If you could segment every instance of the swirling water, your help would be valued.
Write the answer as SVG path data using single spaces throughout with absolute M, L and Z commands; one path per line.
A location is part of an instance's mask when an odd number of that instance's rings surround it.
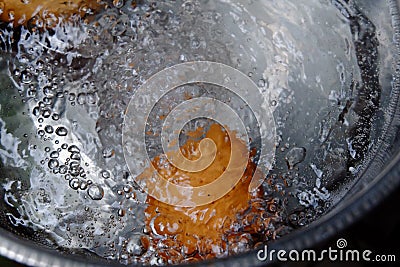
M 372 115 L 350 109 L 363 83 L 375 84 L 373 77 L 365 77 L 365 69 L 359 61 L 363 57 L 374 66 L 377 55 L 373 25 L 355 9 L 340 1 L 307 0 L 265 1 L 241 1 L 226 0 L 201 1 L 174 1 L 144 2 L 136 6 L 130 1 L 123 1 L 99 13 L 92 22 L 62 25 L 49 31 L 33 31 L 23 27 L 18 30 L 6 25 L 2 29 L 0 120 L 1 130 L 1 174 L 0 181 L 3 186 L 3 219 L 10 225 L 31 228 L 45 236 L 48 244 L 69 249 L 86 249 L 100 256 L 126 263 L 164 264 L 154 247 L 145 252 L 139 238 L 148 234 L 144 228 L 145 193 L 136 186 L 125 163 L 121 141 L 124 113 L 130 99 L 138 87 L 151 76 L 167 67 L 183 62 L 207 60 L 227 64 L 247 74 L 258 86 L 263 95 L 270 100 L 270 107 L 274 112 L 278 135 L 275 165 L 263 186 L 266 200 L 274 203 L 273 210 L 278 211 L 279 218 L 270 224 L 271 234 L 260 239 L 278 238 L 312 221 L 325 212 L 334 201 L 332 195 L 338 182 L 357 174 L 359 162 L 367 151 L 361 149 L 369 144 L 370 122 Z M 352 132 L 360 117 L 364 117 L 363 132 Z M 365 41 L 360 33 L 370 37 L 363 51 L 356 40 Z M 366 89 L 379 97 L 379 83 Z M 199 88 L 188 86 L 185 92 L 196 94 Z M 357 22 L 359 29 L 350 28 Z M 250 248 L 228 253 L 236 253 Z

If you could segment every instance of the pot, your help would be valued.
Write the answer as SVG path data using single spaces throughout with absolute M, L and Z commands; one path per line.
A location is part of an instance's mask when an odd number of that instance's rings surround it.
M 261 257 L 271 250 L 299 251 L 314 247 L 356 222 L 388 196 L 400 184 L 399 26 L 399 1 L 313 0 L 295 1 L 189 0 L 156 2 L 142 1 L 113 1 L 93 9 L 80 7 L 76 16 L 54 17 L 46 25 L 46 11 L 26 20 L 4 19 L 1 28 L 0 84 L 1 168 L 0 185 L 0 255 L 30 266 L 111 266 L 149 264 L 194 264 L 220 266 L 259 266 L 275 260 Z M 224 154 L 234 163 L 224 165 Z M 215 172 L 221 180 L 213 183 Z M 338 249 L 347 247 L 338 241 Z

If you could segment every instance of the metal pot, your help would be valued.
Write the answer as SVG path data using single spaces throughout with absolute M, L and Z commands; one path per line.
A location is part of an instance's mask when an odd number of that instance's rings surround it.
M 252 141 L 249 146 L 268 148 L 266 152 L 257 149 L 255 160 L 263 171 L 262 192 L 265 201 L 274 205 L 268 214 L 276 219 L 259 235 L 252 233 L 251 242 L 239 250 L 228 249 L 213 259 L 196 263 L 217 266 L 256 266 L 266 264 L 257 256 L 266 243 L 269 250 L 299 250 L 315 246 L 358 220 L 391 193 L 400 184 L 400 120 L 399 83 L 400 3 L 396 1 L 350 1 L 344 0 L 320 1 L 166 1 L 162 3 L 116 1 L 107 8 L 90 15 L 92 20 L 84 23 L 60 24 L 53 29 L 39 30 L 29 23 L 24 26 L 2 23 L 1 30 L 0 157 L 0 255 L 30 266 L 118 266 L 125 264 L 160 264 L 177 263 L 159 260 L 156 247 L 151 251 L 129 254 L 126 247 L 143 233 L 144 213 L 151 191 L 141 188 L 135 174 L 144 171 L 129 162 L 139 162 L 142 154 L 126 148 L 127 142 L 137 137 L 127 125 L 133 121 L 145 129 L 183 102 L 200 97 L 221 101 L 237 113 Z M 158 138 L 147 138 L 144 143 L 150 157 L 161 150 Z M 154 102 L 146 115 L 141 109 L 147 101 Z M 232 89 L 237 83 L 246 90 Z M 225 124 L 233 123 L 237 118 L 232 118 Z M 164 92 L 161 85 L 172 89 Z M 212 110 L 222 105 L 213 103 Z M 224 77 L 226 82 L 217 82 Z

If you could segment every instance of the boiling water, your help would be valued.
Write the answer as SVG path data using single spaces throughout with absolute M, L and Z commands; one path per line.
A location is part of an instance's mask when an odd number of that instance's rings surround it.
M 41 242 L 61 248 L 88 250 L 102 257 L 126 263 L 167 264 L 158 255 L 158 247 L 150 247 L 146 252 L 140 240 L 142 236 L 148 236 L 144 220 L 146 194 L 138 188 L 125 163 L 121 141 L 124 112 L 136 89 L 155 73 L 178 63 L 204 60 L 224 63 L 245 73 L 257 84 L 273 110 L 278 134 L 275 165 L 263 186 L 270 213 L 275 216 L 266 232 L 250 239 L 248 245 L 222 251 L 219 256 L 242 252 L 270 239 L 276 239 L 314 220 L 336 202 L 335 191 L 358 174 L 361 161 L 372 147 L 371 122 L 378 105 L 380 95 L 376 38 L 373 24 L 356 9 L 342 1 L 315 0 L 257 1 L 193 1 L 146 2 L 135 5 L 129 1 L 118 1 L 96 16 L 93 22 L 63 25 L 43 32 L 3 25 L 0 36 L 3 51 L 1 55 L 0 144 L 3 218 L 10 229 L 22 226 L 33 229 L 43 237 Z M 194 95 L 198 94 L 199 87 L 189 86 L 181 90 Z M 175 99 L 179 99 L 182 91 L 177 90 Z M 242 231 L 239 224 L 236 231 Z

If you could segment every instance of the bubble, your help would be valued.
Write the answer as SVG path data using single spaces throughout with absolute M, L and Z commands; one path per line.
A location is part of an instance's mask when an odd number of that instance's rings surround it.
M 43 91 L 44 95 L 45 95 L 49 97 L 53 97 L 55 94 L 53 88 L 50 86 L 45 86 L 43 89 Z
M 105 158 L 109 158 L 113 156 L 115 152 L 114 149 L 111 148 L 111 147 L 107 147 L 103 149 L 102 154 L 103 152 L 103 157 Z
M 64 98 L 64 93 L 62 92 L 57 92 L 56 95 L 57 98 Z
M 34 109 L 33 107 L 32 114 L 37 117 L 40 115 L 40 111 L 39 107 L 35 107 Z
M 293 214 L 289 215 L 289 217 L 288 217 L 290 222 L 295 225 L 297 224 L 298 218 L 297 214 L 295 213 L 291 213 Z
M 72 153 L 79 153 L 80 151 L 80 149 L 75 145 L 71 145 L 70 147 L 69 145 L 68 151 Z
M 36 97 L 37 91 L 35 87 L 34 86 L 30 86 L 27 92 L 27 96 L 30 97 Z
M 124 1 L 122 0 L 113 0 L 113 3 L 114 7 L 119 8 L 123 7 L 124 3 Z
M 119 209 L 117 213 L 118 215 L 118 216 L 122 217 L 125 216 L 125 210 L 123 209 Z
M 299 218 L 298 223 L 296 223 L 300 226 L 303 226 L 307 224 L 307 222 L 306 218 Z
M 55 121 L 58 121 L 60 117 L 59 114 L 55 113 L 52 115 L 52 119 Z
M 80 93 L 79 95 L 78 93 L 77 102 L 78 104 L 82 105 L 86 104 L 86 94 L 84 93 Z
M 62 174 L 66 174 L 68 170 L 68 167 L 65 165 L 61 165 L 59 168 L 59 173 Z
M 59 164 L 58 160 L 54 159 L 50 159 L 48 163 L 48 167 L 51 169 L 57 168 L 59 165 Z
M 101 172 L 101 176 L 105 179 L 107 179 L 111 177 L 111 176 L 110 172 L 106 170 L 102 170 Z
M 69 164 L 70 168 L 69 172 L 72 176 L 77 177 L 75 176 L 79 176 L 80 172 L 80 167 L 79 162 L 73 161 Z
M 14 68 L 13 75 L 16 76 L 20 76 L 21 75 L 21 71 L 17 68 L 15 70 Z
M 52 153 L 51 151 L 50 157 L 55 159 L 56 158 L 60 157 L 59 156 L 59 153 L 57 151 L 53 151 Z
M 142 245 L 141 238 L 140 240 L 140 235 L 134 235 L 128 242 L 126 248 L 128 253 L 134 256 L 138 256 L 142 255 L 145 251 L 144 247 Z
M 80 186 L 80 182 L 78 178 L 74 178 L 70 180 L 69 184 L 72 189 L 77 190 L 78 190 Z
M 61 145 L 62 150 L 63 149 L 67 149 L 68 148 L 68 144 L 65 143 Z
M 184 62 L 185 60 L 186 62 L 186 56 L 183 54 L 182 53 L 179 57 L 180 61 Z
M 56 129 L 56 134 L 60 136 L 66 136 L 68 132 L 68 130 L 64 127 L 61 126 Z
M 200 47 L 200 41 L 196 38 L 194 38 L 191 43 L 191 47 L 194 49 L 196 49 Z
M 104 194 L 104 190 L 100 186 L 96 185 L 92 185 L 88 188 L 87 192 L 91 199 L 94 200 L 101 200 L 103 198 Z
M 258 86 L 261 87 L 265 87 L 266 83 L 264 79 L 260 79 L 258 82 Z
M 43 99 L 43 103 L 48 106 L 53 104 L 53 98 L 51 97 L 44 97 Z
M 50 117 L 51 113 L 51 110 L 47 108 L 45 109 L 43 109 L 42 111 L 42 115 L 45 119 L 46 118 Z
M 97 100 L 96 94 L 94 93 L 88 93 L 87 96 L 87 102 L 88 104 L 92 104 L 92 105 L 96 104 Z
M 44 68 L 44 64 L 46 64 L 41 60 L 39 59 L 38 61 L 37 59 L 36 66 L 38 70 L 42 70 Z
M 80 161 L 81 159 L 80 153 L 78 153 L 74 152 L 76 153 L 72 153 L 70 157 L 72 160 Z
M 125 185 L 123 189 L 125 193 L 129 193 L 132 192 L 132 187 L 129 185 Z
M 52 126 L 50 125 L 46 125 L 45 128 L 46 133 L 50 134 L 54 132 L 54 130 Z
M 20 78 L 22 83 L 27 84 L 31 83 L 33 78 L 33 76 L 29 71 L 25 70 L 21 72 Z
M 81 190 L 86 190 L 88 186 L 89 185 L 85 182 L 81 182 L 80 187 Z
M 76 97 L 76 95 L 74 93 L 70 93 L 68 99 L 68 100 L 72 102 L 73 101 L 75 101 Z

